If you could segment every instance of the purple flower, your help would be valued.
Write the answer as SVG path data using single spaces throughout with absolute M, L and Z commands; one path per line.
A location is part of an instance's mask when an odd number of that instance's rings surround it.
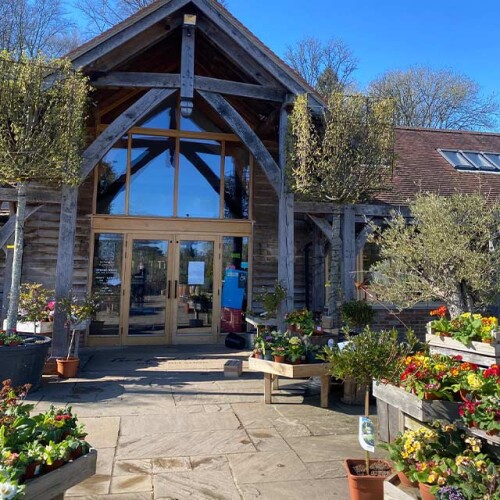
M 436 496 L 437 500 L 466 500 L 466 498 L 463 494 L 459 488 L 451 486 L 444 486 L 446 487 L 441 487 L 438 491 Z

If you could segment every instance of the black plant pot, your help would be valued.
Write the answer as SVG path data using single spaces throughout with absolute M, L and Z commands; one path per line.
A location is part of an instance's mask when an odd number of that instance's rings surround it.
M 51 342 L 49 337 L 30 335 L 19 335 L 26 339 L 27 343 L 15 347 L 0 345 L 0 382 L 10 378 L 14 387 L 26 384 L 31 384 L 32 391 L 38 388 L 41 382 L 43 369 Z

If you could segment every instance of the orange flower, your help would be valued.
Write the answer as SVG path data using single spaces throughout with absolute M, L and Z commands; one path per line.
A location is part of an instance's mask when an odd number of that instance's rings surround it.
M 433 309 L 430 313 L 431 316 L 438 316 L 442 318 L 446 316 L 447 312 L 447 310 L 446 306 L 440 306 L 438 309 L 434 310 Z

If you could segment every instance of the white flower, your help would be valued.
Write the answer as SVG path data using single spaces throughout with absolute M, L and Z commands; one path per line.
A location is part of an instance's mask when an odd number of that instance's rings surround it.
M 0 483 L 0 499 L 2 499 L 9 500 L 14 498 L 18 492 L 18 486 L 10 482 L 2 482 L 4 483 Z

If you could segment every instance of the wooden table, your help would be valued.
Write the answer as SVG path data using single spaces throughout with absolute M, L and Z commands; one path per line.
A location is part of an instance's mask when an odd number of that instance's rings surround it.
M 249 368 L 254 371 L 264 372 L 264 400 L 265 404 L 272 404 L 272 388 L 278 388 L 278 376 L 294 379 L 303 378 L 308 378 L 312 376 L 319 376 L 321 379 L 321 408 L 327 408 L 328 404 L 330 381 L 329 368 L 331 363 L 319 363 L 294 365 L 283 363 L 278 363 L 271 361 L 249 357 Z
M 249 324 L 256 328 L 257 331 L 257 335 L 261 335 L 267 328 L 277 327 L 277 322 L 276 318 L 270 318 L 266 319 L 259 317 L 247 315 L 245 317 L 245 321 Z

